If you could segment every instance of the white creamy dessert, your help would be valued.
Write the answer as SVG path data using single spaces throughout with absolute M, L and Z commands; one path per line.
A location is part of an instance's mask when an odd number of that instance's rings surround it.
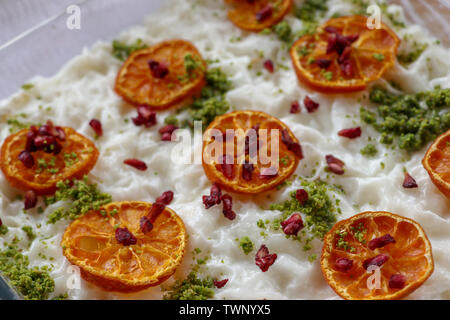
M 176 279 L 183 279 L 189 272 L 194 261 L 192 252 L 196 247 L 202 250 L 195 258 L 210 257 L 202 267 L 200 276 L 229 279 L 226 286 L 216 291 L 215 299 L 338 299 L 322 276 L 318 259 L 312 262 L 307 258 L 314 254 L 320 257 L 322 243 L 315 239 L 310 250 L 305 252 L 301 243 L 287 239 L 282 232 L 267 230 L 267 237 L 262 236 L 256 221 L 277 218 L 281 213 L 269 209 L 270 205 L 288 199 L 289 193 L 301 186 L 297 178 L 291 185 L 256 196 L 241 196 L 233 194 L 233 208 L 238 217 L 231 222 L 224 217 L 219 206 L 206 210 L 202 202 L 202 195 L 208 195 L 211 185 L 200 164 L 182 165 L 171 162 L 171 151 L 176 144 L 162 142 L 158 130 L 171 110 L 158 113 L 158 125 L 151 128 L 137 127 L 131 121 L 125 122 L 136 114 L 135 108 L 122 100 L 113 90 L 115 78 L 122 63 L 111 54 L 111 43 L 100 42 L 72 60 L 57 74 L 50 78 L 36 77 L 29 82 L 35 86 L 0 102 L 0 116 L 3 121 L 25 112 L 27 123 L 43 123 L 49 118 L 57 125 L 71 127 L 92 140 L 95 132 L 89 127 L 89 119 L 98 118 L 103 126 L 103 136 L 95 141 L 100 153 L 97 164 L 88 176 L 90 182 L 98 183 L 99 189 L 112 195 L 113 201 L 136 200 L 153 202 L 163 191 L 172 190 L 175 197 L 170 206 L 184 221 L 189 236 L 187 252 L 182 265 L 163 286 L 169 286 Z M 337 195 L 342 213 L 337 216 L 341 220 L 363 211 L 389 211 L 415 220 L 422 225 L 432 245 L 435 264 L 434 274 L 408 298 L 413 299 L 450 299 L 450 201 L 437 190 L 421 163 L 426 148 L 410 154 L 377 143 L 378 154 L 370 159 L 359 153 L 371 137 L 378 141 L 379 133 L 359 119 L 360 106 L 369 107 L 368 91 L 353 94 L 327 95 L 315 92 L 300 84 L 291 65 L 288 51 L 275 36 L 242 31 L 228 21 L 224 2 L 214 0 L 192 1 L 171 1 L 140 25 L 123 32 L 117 39 L 130 44 L 139 39 L 150 46 L 166 39 L 182 38 L 191 41 L 206 59 L 217 60 L 209 67 L 220 67 L 229 77 L 234 87 L 225 96 L 235 110 L 261 110 L 285 122 L 301 142 L 305 158 L 301 160 L 295 174 L 310 179 L 321 178 L 328 183 L 342 186 L 346 193 Z M 53 265 L 50 275 L 55 279 L 54 297 L 67 292 L 70 299 L 161 299 L 161 287 L 156 287 L 132 294 L 122 294 L 103 291 L 82 279 L 80 289 L 68 290 L 67 283 L 71 276 L 70 264 L 62 254 L 60 243 L 62 235 L 70 220 L 61 220 L 54 224 L 47 224 L 47 215 L 61 204 L 50 205 L 42 214 L 31 211 L 23 213 L 23 202 L 15 197 L 23 192 L 10 187 L 4 176 L 0 175 L 1 220 L 10 230 L 5 236 L 0 236 L 0 245 L 11 241 L 16 234 L 22 240 L 20 244 L 33 266 Z M 397 63 L 377 84 L 389 85 L 392 79 L 406 92 L 430 91 L 437 85 L 450 88 L 450 50 L 438 45 L 426 30 L 416 25 L 409 25 L 404 28 L 394 29 L 400 38 L 409 35 L 409 41 L 403 41 L 402 50 L 414 41 L 429 44 L 418 60 L 406 68 Z M 255 264 L 254 255 L 262 243 L 279 257 L 265 274 Z M 303 106 L 300 114 L 289 114 L 292 101 L 302 101 L 307 94 L 321 105 L 315 113 L 307 113 Z M 346 162 L 346 173 L 340 176 L 330 175 L 326 171 L 325 154 L 332 154 Z M 351 4 L 344 0 L 329 0 L 329 11 L 321 18 L 323 22 L 338 12 L 351 12 Z M 339 130 L 361 125 L 363 133 L 359 139 L 350 140 L 337 136 Z M 126 158 L 136 158 L 147 162 L 148 170 L 141 172 L 123 164 Z M 255 245 L 254 251 L 246 256 L 235 239 L 248 236 Z M 402 189 L 404 167 L 420 185 L 417 189 Z M 261 67 L 260 53 L 275 63 L 275 73 L 269 73 Z M 26 233 L 21 228 L 25 225 L 31 226 L 37 235 L 29 248 Z M 294 31 L 302 28 L 302 22 L 290 14 L 285 18 Z M 1 142 L 10 134 L 8 125 L 2 125 L 0 133 Z M 389 10 L 402 16 L 402 8 L 390 5 Z M 251 62 L 258 67 L 248 68 Z

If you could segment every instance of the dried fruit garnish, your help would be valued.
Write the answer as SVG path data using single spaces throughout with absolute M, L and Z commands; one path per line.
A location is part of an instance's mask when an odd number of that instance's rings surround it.
M 132 118 L 133 123 L 137 126 L 139 126 L 143 125 L 148 128 L 156 124 L 157 122 L 156 116 L 156 112 L 152 110 L 149 106 L 143 105 L 141 105 L 137 107 L 137 113 L 138 113 L 137 117 Z
M 161 140 L 164 141 L 171 141 L 172 135 L 173 132 L 178 129 L 178 127 L 174 125 L 170 124 L 163 127 L 159 130 L 159 132 L 161 135 Z
M 168 67 L 165 63 L 161 63 L 152 59 L 148 61 L 148 65 L 150 69 L 153 76 L 153 77 L 161 79 L 168 75 L 169 71 Z
M 170 191 L 165 191 L 161 196 L 156 199 L 156 202 L 161 203 L 165 205 L 169 205 L 172 202 L 174 194 L 173 192 L 169 190 Z
M 256 254 L 255 259 L 255 264 L 263 271 L 261 272 L 266 272 L 269 268 L 274 263 L 277 258 L 277 254 L 276 253 L 270 254 L 268 249 L 263 243 L 260 248 Z
M 400 274 L 395 274 L 391 276 L 389 280 L 389 288 L 398 289 L 403 289 L 405 286 L 406 282 L 406 278 L 404 275 Z
M 308 96 L 307 95 L 304 99 L 304 104 L 309 114 L 315 111 L 319 108 L 319 103 L 318 103 L 314 101 Z
M 30 152 L 26 150 L 22 150 L 24 151 L 21 151 L 18 157 L 20 161 L 24 164 L 24 166 L 28 168 L 32 168 L 34 165 L 34 159 Z
M 302 189 L 298 189 L 295 195 L 297 200 L 301 205 L 305 204 L 308 200 L 309 196 L 306 190 Z
M 403 186 L 405 188 L 417 188 L 418 186 L 417 182 L 415 180 L 412 176 L 410 176 L 408 172 L 405 171 L 404 173 L 404 177 Z
M 24 207 L 25 210 L 27 210 L 35 207 L 37 203 L 37 197 L 36 193 L 32 190 L 28 190 L 25 194 Z
M 147 167 L 146 163 L 140 160 L 136 159 L 126 159 L 125 161 L 124 159 L 124 164 L 126 164 L 135 168 L 139 170 L 144 171 L 148 168 Z
M 289 150 L 293 152 L 299 159 L 303 159 L 303 154 L 301 146 L 299 143 L 294 141 L 290 135 L 288 131 L 289 130 L 283 129 L 281 133 L 281 141 L 285 144 L 288 149 Z
M 334 266 L 336 270 L 337 270 L 341 272 L 346 272 L 352 268 L 353 264 L 353 260 L 346 258 L 338 258 L 335 262 Z
M 263 63 L 264 68 L 270 73 L 273 73 L 274 71 L 274 65 L 272 61 L 272 60 L 269 59 L 267 60 Z
M 386 234 L 382 236 L 377 238 L 372 239 L 368 244 L 368 248 L 371 250 L 373 250 L 377 248 L 381 248 L 391 243 L 396 243 L 395 239 L 389 234 Z
M 91 119 L 89 123 L 90 126 L 94 131 L 97 137 L 101 137 L 103 133 L 102 126 L 101 122 L 100 121 L 96 119 Z
M 225 286 L 227 283 L 229 279 L 224 279 L 219 281 L 217 280 L 213 280 L 214 286 L 219 289 Z
M 133 245 L 137 243 L 137 239 L 126 227 L 124 228 L 117 228 L 115 232 L 115 237 L 117 241 L 121 244 L 125 246 Z
M 233 161 L 234 161 L 233 157 L 232 157 L 228 155 L 223 155 L 223 158 L 221 166 L 221 170 L 224 176 L 229 179 L 232 179 L 234 175 L 234 166 Z
M 221 190 L 219 185 L 215 183 L 214 183 L 211 188 L 209 196 L 203 196 L 202 199 L 206 209 L 208 209 L 213 206 L 217 204 L 220 204 L 221 200 Z
M 385 254 L 380 254 L 376 256 L 365 260 L 364 259 L 363 265 L 364 269 L 368 269 L 369 266 L 377 266 L 379 267 L 383 265 L 389 258 L 389 256 Z
M 150 220 L 151 223 L 155 222 L 158 217 L 164 210 L 166 206 L 162 203 L 157 201 L 153 203 L 149 211 L 148 216 Z
M 273 8 L 272 4 L 269 3 L 259 11 L 256 14 L 256 20 L 259 22 L 266 20 L 272 16 L 273 12 Z
M 361 127 L 356 127 L 354 128 L 343 129 L 338 132 L 338 136 L 345 137 L 350 139 L 354 139 L 360 137 L 362 133 Z
M 287 235 L 297 235 L 300 230 L 304 227 L 303 221 L 300 215 L 301 214 L 295 213 L 285 220 L 280 223 L 284 233 Z
M 343 170 L 344 165 L 345 165 L 343 161 L 337 158 L 332 155 L 326 155 L 326 161 L 328 165 L 328 169 L 332 172 L 338 175 L 342 175 L 344 172 L 344 168 Z
M 290 112 L 292 114 L 300 113 L 301 112 L 300 105 L 298 101 L 293 101 L 291 105 Z
M 242 178 L 247 181 L 251 181 L 252 179 L 252 173 L 254 170 L 254 165 L 251 163 L 244 163 L 243 166 L 242 174 Z
M 275 167 L 270 167 L 266 168 L 262 168 L 260 171 L 260 179 L 266 180 L 267 179 L 272 179 L 278 176 L 278 169 Z
M 221 199 L 223 203 L 223 213 L 226 218 L 230 220 L 234 220 L 236 216 L 235 212 L 232 209 L 232 198 L 230 195 L 226 194 L 225 194 L 221 196 Z
M 151 222 L 149 217 L 147 216 L 142 216 L 140 220 L 140 230 L 145 234 L 149 232 L 153 229 L 153 225 Z
M 315 62 L 320 68 L 324 69 L 328 68 L 331 64 L 332 61 L 329 59 L 316 59 Z

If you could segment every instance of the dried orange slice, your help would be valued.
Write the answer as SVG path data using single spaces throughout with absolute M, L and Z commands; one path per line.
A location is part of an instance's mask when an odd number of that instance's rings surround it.
M 234 25 L 242 29 L 249 31 L 260 31 L 266 28 L 268 28 L 280 22 L 291 9 L 293 5 L 293 0 L 226 0 L 225 2 L 232 5 L 233 8 L 228 11 L 228 17 Z
M 291 48 L 290 53 L 294 68 L 300 81 L 315 90 L 326 93 L 335 93 L 359 91 L 365 89 L 368 83 L 381 77 L 385 71 L 394 65 L 400 40 L 390 28 L 381 22 L 381 29 L 367 29 L 367 17 L 359 16 L 347 16 L 329 20 L 319 27 L 315 35 L 306 35 L 297 40 Z
M 263 112 L 255 111 L 235 111 L 218 117 L 211 123 L 204 134 L 203 147 L 203 166 L 205 173 L 210 180 L 219 184 L 227 190 L 245 194 L 256 194 L 274 188 L 288 178 L 295 170 L 302 156 L 302 151 L 298 140 L 286 125 L 278 119 Z M 228 129 L 228 138 L 220 135 L 227 134 Z M 272 139 L 272 133 L 275 140 Z
M 28 169 L 19 159 L 19 155 L 26 147 L 28 129 L 23 129 L 7 137 L 2 145 L 0 158 L 1 160 L 1 169 L 9 183 L 14 187 L 27 191 L 32 190 L 39 195 L 50 194 L 55 191 L 57 182 L 75 178 L 80 179 L 92 169 L 96 163 L 99 153 L 95 145 L 92 141 L 68 127 L 62 127 L 66 137 L 65 141 L 61 142 L 62 148 L 58 154 L 46 153 L 42 149 L 31 153 L 34 159 L 34 165 Z
M 184 224 L 180 217 L 173 211 L 166 207 L 153 223 L 153 230 L 144 234 L 140 228 L 140 219 L 148 215 L 152 205 L 151 203 L 136 201 L 113 202 L 96 211 L 89 212 L 72 222 L 66 229 L 61 242 L 63 253 L 70 262 L 79 267 L 83 278 L 108 291 L 127 292 L 134 292 L 158 285 L 170 277 L 181 263 L 186 247 L 186 232 Z M 116 231 L 119 227 L 128 229 L 137 240 L 134 244 L 128 245 L 120 244 L 116 238 Z
M 206 64 L 203 60 L 201 55 L 193 44 L 184 40 L 170 40 L 159 43 L 154 46 L 136 51 L 129 56 L 119 71 L 116 79 L 115 90 L 121 97 L 133 105 L 146 105 L 156 109 L 166 109 L 200 92 L 205 83 L 204 77 Z M 185 64 L 185 59 L 189 64 Z
M 438 189 L 446 196 L 450 199 L 450 129 L 437 138 L 429 148 L 424 157 L 422 161 L 423 166 L 427 171 L 431 179 Z
M 422 227 L 415 221 L 392 213 L 379 211 L 381 212 L 364 212 L 337 223 L 325 236 L 321 259 L 321 269 L 326 280 L 333 290 L 344 299 L 386 300 L 399 299 L 406 296 L 416 289 L 432 274 L 434 267 L 431 245 Z M 370 270 L 370 265 L 379 266 L 379 284 L 376 283 L 377 270 Z

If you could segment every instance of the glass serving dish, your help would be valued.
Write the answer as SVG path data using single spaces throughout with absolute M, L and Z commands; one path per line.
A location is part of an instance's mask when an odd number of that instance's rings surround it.
M 128 27 L 141 23 L 146 16 L 156 11 L 164 4 L 164 0 L 81 0 L 77 1 L 69 0 L 11 0 L 0 2 L 0 101 L 12 94 L 29 79 L 37 75 L 50 76 L 54 74 L 70 59 L 81 52 L 83 48 L 90 46 L 99 40 L 111 41 L 122 31 Z M 419 24 L 425 27 L 446 46 L 450 46 L 450 2 L 446 0 L 393 0 L 387 2 L 399 4 L 405 9 L 405 13 L 410 22 Z M 0 275 L 0 299 L 20 299 L 20 296 L 15 293 Z M 68 27 L 68 22 L 78 7 L 80 10 L 80 29 Z M 195 1 L 193 0 L 179 0 L 183 1 Z M 295 3 L 301 4 L 302 0 Z M 78 6 L 74 9 L 73 5 Z

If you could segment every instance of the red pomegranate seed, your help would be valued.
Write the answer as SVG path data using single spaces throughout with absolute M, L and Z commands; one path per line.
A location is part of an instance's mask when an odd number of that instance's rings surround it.
M 223 212 L 224 216 L 230 220 L 234 220 L 236 216 L 235 212 L 232 209 L 232 198 L 230 195 L 226 194 L 224 195 L 222 195 L 221 199 L 223 203 Z
M 165 191 L 161 196 L 156 199 L 156 203 L 157 202 L 161 203 L 165 205 L 169 205 L 172 202 L 174 194 L 173 192 L 169 190 L 170 191 Z
M 124 228 L 117 228 L 115 231 L 115 236 L 117 241 L 121 244 L 125 246 L 133 245 L 137 243 L 137 239 L 126 227 Z
M 417 188 L 418 186 L 417 182 L 415 180 L 412 176 L 410 176 L 408 172 L 405 172 L 404 175 L 403 187 L 406 188 Z
M 267 19 L 272 16 L 273 12 L 273 8 L 272 4 L 269 3 L 259 11 L 256 14 L 256 20 L 259 22 L 261 22 Z
M 324 30 L 329 33 L 332 33 L 337 34 L 338 32 L 336 28 L 331 26 L 326 26 Z
M 314 101 L 308 96 L 307 95 L 304 99 L 304 104 L 309 114 L 315 111 L 319 108 L 319 103 L 318 103 Z
M 100 121 L 96 119 L 91 119 L 93 120 L 90 120 L 89 124 L 94 131 L 96 133 L 97 137 L 101 137 L 103 133 L 102 126 L 101 122 Z
M 26 150 L 29 152 L 33 152 L 37 150 L 37 149 L 34 144 L 34 140 L 36 136 L 36 133 L 31 130 L 27 133 L 26 144 L 25 150 Z
M 290 112 L 292 114 L 300 113 L 301 112 L 300 105 L 298 101 L 293 101 L 291 105 Z
M 346 272 L 352 268 L 353 264 L 353 260 L 346 258 L 338 258 L 335 262 L 334 267 L 335 265 L 335 269 L 342 272 Z
M 374 265 L 379 267 L 383 265 L 389 258 L 388 256 L 384 254 L 382 254 L 375 256 L 376 257 L 366 259 L 363 263 L 363 267 L 367 270 L 369 266 L 370 266 Z
M 152 222 L 153 223 L 164 210 L 165 209 L 165 205 L 163 203 L 159 202 L 154 202 L 151 207 L 148 215 L 150 222 Z
M 406 282 L 406 278 L 404 275 L 400 274 L 395 274 L 391 276 L 389 280 L 389 288 L 394 289 L 401 289 L 405 287 Z
M 284 221 L 280 223 L 282 227 L 283 231 L 286 235 L 297 235 L 299 231 L 303 229 L 304 227 L 303 221 L 299 213 L 293 213 L 289 218 Z
M 300 204 L 301 205 L 305 204 L 308 200 L 309 196 L 306 190 L 302 189 L 298 189 L 296 192 L 296 198 L 297 200 Z
M 203 201 L 203 205 L 204 204 L 206 209 L 208 209 L 213 206 L 217 204 L 220 204 L 221 200 L 221 190 L 219 185 L 215 183 L 214 183 L 211 188 L 209 196 L 204 196 L 202 197 Z
M 55 128 L 57 132 L 57 138 L 62 141 L 65 141 L 66 139 L 66 135 L 64 129 L 58 126 L 59 127 L 55 127 Z
M 383 247 L 391 243 L 396 243 L 395 239 L 389 234 L 386 234 L 386 235 L 376 238 L 372 239 L 368 244 L 369 249 L 372 250 Z
M 140 227 L 141 231 L 145 234 L 149 232 L 153 229 L 153 224 L 151 222 L 149 217 L 145 216 L 143 216 L 140 220 Z
M 232 179 L 234 175 L 234 167 L 233 163 L 234 161 L 233 157 L 232 157 L 228 155 L 223 155 L 221 167 L 221 170 L 225 177 L 229 179 Z
M 126 164 L 135 168 L 136 169 L 143 171 L 144 171 L 148 168 L 147 167 L 146 163 L 140 160 L 136 159 L 126 159 L 124 162 L 124 164 Z
M 354 139 L 360 137 L 362 133 L 362 131 L 360 127 L 356 127 L 354 128 L 343 129 L 338 132 L 338 134 L 339 136 L 351 139 Z
M 327 48 L 326 53 L 329 54 L 334 51 L 336 50 L 337 42 L 337 37 L 335 33 L 334 33 L 330 35 L 329 34 L 327 41 Z
M 271 167 L 267 168 L 262 168 L 260 171 L 260 178 L 263 179 L 271 179 L 277 176 L 278 174 L 278 169 L 275 167 Z
M 36 193 L 32 190 L 28 190 L 30 191 L 26 191 L 25 196 L 24 205 L 24 209 L 27 210 L 35 207 L 37 203 L 37 197 Z
M 213 280 L 214 286 L 219 289 L 223 287 L 227 284 L 228 280 L 229 279 L 224 279 L 219 281 L 217 280 Z
M 30 152 L 26 150 L 22 150 L 24 151 L 21 151 L 18 157 L 21 162 L 22 162 L 24 166 L 28 168 L 32 168 L 34 165 L 34 159 Z
M 289 133 L 287 129 L 283 129 L 281 133 L 281 139 L 288 149 L 289 150 L 293 152 L 299 159 L 303 159 L 303 154 L 301 146 L 299 143 L 294 142 Z
M 251 181 L 252 179 L 252 173 L 254 170 L 254 165 L 251 163 L 244 163 L 243 166 L 242 175 L 243 179 L 247 181 Z
M 267 247 L 263 244 L 260 248 L 256 254 L 255 259 L 255 264 L 263 271 L 261 272 L 266 272 L 269 268 L 274 263 L 277 258 L 277 254 L 276 253 L 272 254 L 269 254 L 269 251 Z
M 143 105 L 137 107 L 138 116 L 133 118 L 132 119 L 133 123 L 137 126 L 143 125 L 148 128 L 156 124 L 157 123 L 156 116 L 156 112 L 152 110 L 149 106 Z
M 153 60 L 149 60 L 148 63 L 150 69 L 153 76 L 153 77 L 161 79 L 165 77 L 169 72 L 168 66 L 166 64 Z
M 327 69 L 331 64 L 332 61 L 328 59 L 316 59 L 315 62 L 319 67 L 323 69 Z
M 332 155 L 326 155 L 326 161 L 328 165 L 329 170 L 334 173 L 338 175 L 342 175 L 344 172 L 344 168 L 343 170 L 344 164 L 345 163 L 341 160 L 337 158 Z
M 263 65 L 266 70 L 271 73 L 275 72 L 274 71 L 274 66 L 272 60 L 269 59 L 265 61 Z

